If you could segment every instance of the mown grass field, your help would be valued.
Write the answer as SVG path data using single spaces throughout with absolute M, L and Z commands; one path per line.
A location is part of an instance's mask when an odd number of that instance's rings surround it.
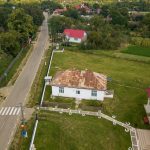
M 150 47 L 145 47 L 133 45 L 130 45 L 130 46 L 123 50 L 122 52 L 124 53 L 128 53 L 129 54 L 143 56 L 150 57 Z
M 87 69 L 101 73 L 102 73 L 112 78 L 112 83 L 111 81 L 108 85 L 108 89 L 114 89 L 115 91 L 114 99 L 107 99 L 102 103 L 105 107 L 105 112 L 109 115 L 116 115 L 118 120 L 125 122 L 127 122 L 125 121 L 132 123 L 130 124 L 139 128 L 148 128 L 148 126 L 143 124 L 143 117 L 146 115 L 145 112 L 143 105 L 147 103 L 147 96 L 145 90 L 150 84 L 149 81 L 150 73 L 150 69 L 149 64 L 136 61 L 128 60 L 119 58 L 111 57 L 111 55 L 103 55 L 103 51 L 96 51 L 96 55 L 93 51 L 83 52 L 75 50 L 65 50 L 65 52 L 63 53 L 55 53 L 54 56 L 52 64 L 52 68 L 50 74 L 53 75 L 59 70 L 71 69 L 72 68 L 83 69 Z
M 39 116 L 40 119 L 36 135 L 35 141 L 35 145 L 37 149 L 42 150 L 96 150 L 121 150 L 126 150 L 131 146 L 129 133 L 126 133 L 122 127 L 117 126 L 113 126 L 111 122 L 93 117 L 87 117 L 89 116 L 83 117 L 78 115 L 74 115 L 70 116 L 68 114 L 50 113 L 46 112 L 42 112 Z
M 149 126 L 143 124 L 143 118 L 146 114 L 143 105 L 147 103 L 147 96 L 145 90 L 149 85 L 150 69 L 150 63 L 146 62 L 140 62 L 135 60 L 130 60 L 122 57 L 118 58 L 113 54 L 117 52 L 105 51 L 79 51 L 71 47 L 70 50 L 67 50 L 63 53 L 54 53 L 50 75 L 54 75 L 58 70 L 63 70 L 71 68 L 84 69 L 90 69 L 90 70 L 102 73 L 112 78 L 112 82 L 108 83 L 108 89 L 115 89 L 115 94 L 113 99 L 105 99 L 103 103 L 105 107 L 104 113 L 110 115 L 108 116 L 116 115 L 116 119 L 123 122 L 130 122 L 132 126 L 139 128 L 149 128 Z M 37 132 L 35 140 L 35 145 L 37 149 L 51 150 L 99 150 L 97 149 L 108 150 L 124 150 L 128 149 L 131 145 L 129 133 L 126 133 L 123 128 L 118 126 L 114 126 L 108 121 L 103 119 L 99 119 L 95 117 L 83 117 L 76 115 L 69 116 L 68 114 L 51 113 L 45 112 L 41 112 L 39 115 L 39 123 Z M 23 150 L 28 149 L 29 143 L 29 139 L 23 139 L 20 137 L 18 141 L 20 142 L 18 147 Z M 29 122 L 28 125 L 29 136 L 34 125 Z M 45 98 L 46 99 L 50 98 L 50 94 L 51 90 L 49 88 L 46 93 Z M 56 98 L 54 101 L 58 102 Z

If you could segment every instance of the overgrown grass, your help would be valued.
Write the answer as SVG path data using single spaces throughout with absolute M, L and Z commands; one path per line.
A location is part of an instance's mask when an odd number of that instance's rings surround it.
M 110 122 L 103 119 L 99 119 L 95 117 L 90 117 L 88 116 L 84 117 L 77 115 L 73 115 L 69 116 L 68 114 L 64 114 L 60 115 L 59 113 L 54 113 L 42 112 L 39 116 L 39 124 L 37 130 L 35 141 L 35 146 L 37 149 L 44 150 L 50 150 L 48 149 L 55 150 L 96 150 L 100 149 L 105 150 L 121 150 L 126 150 L 131 146 L 129 133 L 126 133 L 122 127 L 116 126 L 112 126 L 114 125 Z
M 36 76 L 34 80 L 33 85 L 32 85 L 29 97 L 29 101 L 27 105 L 28 107 L 32 107 L 38 104 L 39 104 L 39 103 L 41 99 L 42 94 L 45 81 L 44 82 L 44 77 L 46 76 L 48 68 L 49 61 L 51 56 L 51 47 L 47 50 L 46 51 L 42 60 Z M 46 61 L 46 66 L 45 64 Z
M 13 76 L 16 72 L 23 59 L 27 54 L 28 50 L 32 50 L 30 48 L 30 46 L 27 46 L 21 54 L 20 56 L 16 61 L 12 67 L 9 71 L 6 78 L 1 81 L 0 83 L 0 87 L 5 86 L 6 86 L 8 82 L 12 79 Z M 2 75 L 9 65 L 13 59 L 12 57 L 5 54 L 2 60 L 0 60 L 0 68 L 1 75 Z M 2 64 L 3 67 L 1 67 Z
M 140 128 L 149 128 L 148 126 L 143 124 L 143 118 L 146 114 L 143 105 L 147 103 L 147 98 L 145 90 L 149 85 L 150 69 L 149 64 L 142 63 L 140 62 L 132 61 L 114 57 L 106 56 L 108 55 L 103 55 L 103 52 L 99 51 L 96 55 L 88 52 L 88 53 L 83 52 L 74 50 L 71 51 L 66 49 L 64 53 L 55 53 L 54 56 L 52 64 L 52 68 L 50 74 L 53 75 L 59 70 L 63 70 L 68 69 L 75 68 L 83 70 L 83 69 L 87 69 L 101 73 L 102 73 L 112 78 L 112 82 L 108 84 L 108 89 L 114 89 L 115 92 L 114 99 L 110 99 L 104 100 L 103 104 L 104 104 L 106 108 L 105 108 L 108 115 L 116 115 L 119 120 L 124 122 L 129 121 L 127 122 L 131 122 L 131 125 L 136 126 Z
M 32 134 L 34 126 L 34 121 L 35 119 L 34 118 L 30 119 L 27 123 L 26 128 L 28 136 L 28 138 L 25 138 L 21 136 L 21 131 L 23 130 L 19 127 L 21 126 L 18 126 L 17 131 L 15 135 L 15 137 L 12 143 L 11 142 L 10 150 L 25 150 L 29 149 L 30 141 L 32 137 Z
M 145 47 L 133 45 L 131 45 L 129 46 L 121 52 L 126 53 L 134 55 L 138 55 L 143 56 L 150 57 L 150 47 Z
M 44 105 L 50 106 L 54 107 L 55 106 L 67 108 L 71 108 L 74 109 L 75 107 L 75 99 L 71 98 L 56 97 L 53 97 L 52 99 L 51 94 L 51 86 L 46 86 L 46 88 L 44 96 Z
M 0 52 L 0 77 L 2 75 L 7 67 L 10 63 L 12 61 L 13 57 L 11 57 L 11 56 L 6 54 L 2 52 Z

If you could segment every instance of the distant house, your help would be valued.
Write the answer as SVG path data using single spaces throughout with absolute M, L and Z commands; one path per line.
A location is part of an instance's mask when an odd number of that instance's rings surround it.
M 87 38 L 87 33 L 83 30 L 69 29 L 65 29 L 64 32 L 65 37 L 68 42 L 76 43 L 80 43 L 86 40 Z
M 65 8 L 63 9 L 56 9 L 53 13 L 53 15 L 60 15 L 68 9 Z
M 76 4 L 75 9 L 79 11 L 83 10 L 87 13 L 91 13 L 92 12 L 92 8 L 91 10 L 87 5 L 83 4 L 79 4 L 81 5 L 77 5 Z
M 105 75 L 94 72 L 87 70 L 81 71 L 73 69 L 74 70 L 69 70 L 58 72 L 54 77 L 50 83 L 50 84 L 52 87 L 52 96 L 57 96 L 75 98 L 80 100 L 83 99 L 92 100 L 96 100 L 103 101 L 105 97 L 109 98 L 113 98 L 113 92 L 107 91 L 107 78 Z

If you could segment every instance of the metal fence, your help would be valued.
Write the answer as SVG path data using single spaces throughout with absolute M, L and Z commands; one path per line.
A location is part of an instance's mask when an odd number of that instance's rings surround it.
M 6 78 L 7 78 L 9 72 L 16 62 L 18 60 L 25 49 L 23 48 L 22 48 L 18 55 L 14 58 L 7 68 L 4 72 L 0 77 L 0 84 L 2 81 L 3 80 Z

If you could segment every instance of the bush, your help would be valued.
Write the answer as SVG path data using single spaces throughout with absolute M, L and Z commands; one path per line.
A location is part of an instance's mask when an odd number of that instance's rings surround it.
M 150 47 L 150 38 L 149 38 L 135 37 L 131 39 L 131 44 L 132 44 L 145 47 Z

